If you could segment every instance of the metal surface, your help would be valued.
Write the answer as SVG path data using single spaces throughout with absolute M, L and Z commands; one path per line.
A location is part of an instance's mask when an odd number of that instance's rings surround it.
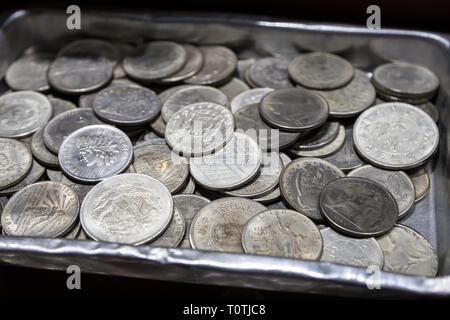
M 282 258 L 189 250 L 180 248 L 175 249 L 142 247 L 89 241 L 11 237 L 2 237 L 0 243 L 0 262 L 38 268 L 66 270 L 68 265 L 78 264 L 83 272 L 117 275 L 141 278 L 275 290 L 357 296 L 416 295 L 429 295 L 450 296 L 450 227 L 448 193 L 448 158 L 450 91 L 450 36 L 444 37 L 432 33 L 383 29 L 379 30 L 342 26 L 299 23 L 247 16 L 211 14 L 202 15 L 167 13 L 127 14 L 83 11 L 82 34 L 92 37 L 112 37 L 116 39 L 169 38 L 202 44 L 209 43 L 214 39 L 221 39 L 226 46 L 234 47 L 252 42 L 242 40 L 243 35 L 250 37 L 259 45 L 258 39 L 264 39 L 266 45 L 276 43 L 284 34 L 287 39 L 309 36 L 333 35 L 350 43 L 359 53 L 366 52 L 366 56 L 377 57 L 372 61 L 379 61 L 374 65 L 369 63 L 362 69 L 371 70 L 377 65 L 390 60 L 401 60 L 424 65 L 437 74 L 440 79 L 441 87 L 434 102 L 440 113 L 440 141 L 438 153 L 426 167 L 430 174 L 431 186 L 429 195 L 418 203 L 411 214 L 399 222 L 413 228 L 422 234 L 439 253 L 439 270 L 437 278 L 426 278 L 382 272 L 378 276 L 380 290 L 369 290 L 366 285 L 373 277 L 366 269 L 325 263 Z M 3 77 L 8 66 L 27 47 L 33 43 L 46 42 L 56 42 L 63 38 L 73 37 L 77 32 L 66 30 L 66 12 L 48 12 L 40 11 L 17 11 L 6 17 L 0 31 L 0 77 Z

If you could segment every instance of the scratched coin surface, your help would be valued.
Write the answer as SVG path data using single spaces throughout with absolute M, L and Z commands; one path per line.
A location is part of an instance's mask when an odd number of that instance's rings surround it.
M 293 145 L 293 148 L 300 150 L 312 150 L 317 149 L 326 145 L 333 141 L 337 136 L 339 132 L 340 127 L 339 122 L 328 121 L 317 129 L 312 130 L 301 137 L 300 141 L 299 141 Z
M 4 189 L 0 190 L 0 196 L 7 195 L 11 195 L 29 185 L 36 182 L 37 181 L 42 177 L 45 171 L 45 168 L 38 163 L 34 159 L 30 170 L 24 178 L 14 185 Z
M 368 161 L 376 166 L 388 169 L 393 169 L 402 170 L 416 167 L 424 163 L 437 150 L 439 139 L 439 132 L 435 122 L 423 111 L 411 105 L 403 103 L 386 103 L 374 106 L 363 112 L 358 118 L 354 126 L 353 136 L 356 148 L 360 155 Z
M 417 232 L 410 228 L 400 225 L 396 225 L 391 231 L 377 239 L 384 253 L 384 265 L 383 270 L 386 271 L 412 275 L 431 277 L 435 277 L 438 270 L 438 258 L 435 250 L 425 238 Z
M 169 121 L 166 126 L 165 136 L 168 145 L 176 152 L 189 156 L 198 156 L 211 153 L 220 149 L 232 139 L 234 130 L 234 118 L 230 110 L 223 106 L 212 102 L 199 102 L 183 108 L 171 116 Z
M 374 167 L 370 165 L 366 165 L 353 170 L 346 175 L 350 177 L 359 177 L 368 179 L 377 182 L 388 190 L 396 200 L 399 212 L 399 219 L 403 218 L 409 213 L 413 206 L 415 201 L 415 191 L 414 184 L 406 173 L 402 171 L 398 171 L 386 170 Z
M 265 206 L 252 200 L 243 198 L 226 197 L 211 202 L 202 208 L 195 216 L 191 224 L 189 235 L 191 244 L 193 249 L 233 252 L 244 252 L 242 244 L 242 232 L 247 222 L 258 213 L 266 210 Z
M 427 171 L 422 167 L 420 167 L 407 171 L 407 173 L 414 184 L 415 192 L 415 201 L 417 202 L 423 199 L 428 195 L 430 188 L 430 178 Z
M 5 80 L 9 87 L 16 91 L 25 90 L 29 90 L 42 92 L 51 89 L 47 81 L 47 71 L 52 60 L 53 56 L 49 54 L 41 53 L 35 53 L 37 54 L 26 55 L 18 59 L 11 64 L 7 70 L 5 76 Z
M 47 237 L 52 238 L 60 236 L 66 233 L 74 224 L 78 216 L 79 205 L 79 201 L 75 192 L 65 185 L 58 182 L 45 181 L 29 185 L 12 196 L 5 207 L 1 218 L 3 230 L 9 235 L 21 236 Z
M 46 166 L 53 167 L 58 167 L 59 165 L 58 157 L 49 151 L 45 145 L 44 140 L 44 127 L 42 127 L 34 133 L 32 139 L 30 146 L 31 146 L 31 151 L 36 160 Z
M 247 84 L 243 81 L 235 77 L 232 78 L 232 79 L 223 85 L 218 88 L 221 91 L 227 96 L 228 100 L 229 101 L 230 101 L 243 92 L 247 91 L 250 89 Z
M 192 76 L 196 74 L 202 68 L 204 61 L 203 55 L 201 51 L 197 47 L 186 44 L 182 45 L 186 52 L 186 62 L 180 70 L 173 74 L 165 78 L 158 80 L 164 84 L 171 84 L 179 82 Z
M 336 232 L 332 229 L 327 227 L 320 230 L 323 242 L 323 251 L 320 260 L 323 261 L 346 265 L 361 267 L 367 267 L 372 266 L 377 267 L 380 271 L 384 263 L 384 256 L 381 247 L 374 237 L 364 239 L 347 237 Z
M 336 55 L 323 52 L 313 52 L 300 55 L 291 61 L 288 68 L 289 76 L 297 83 L 305 87 L 313 89 L 334 89 L 348 84 L 352 79 L 354 75 L 354 71 L 352 65 L 346 60 Z
M 0 97 L 0 137 L 11 138 L 17 138 L 29 136 L 43 126 L 45 126 L 50 119 L 53 111 L 51 103 L 46 96 L 40 93 L 31 91 L 18 91 L 5 94 Z
M 187 160 L 172 152 L 163 139 L 161 142 L 156 143 L 156 141 L 143 143 L 135 147 L 133 151 L 134 155 L 134 161 L 133 163 L 136 173 L 147 174 L 161 181 L 169 190 L 173 194 L 179 191 L 185 184 L 189 176 L 189 168 Z
M 159 236 L 156 240 L 152 241 L 150 245 L 156 247 L 178 247 L 182 241 L 184 237 L 186 230 L 186 223 L 184 218 L 182 214 L 174 207 L 174 213 L 173 218 L 170 224 L 163 234 Z
M 249 220 L 244 229 L 242 235 L 242 242 L 245 253 L 285 257 L 310 260 L 318 260 L 322 252 L 322 239 L 320 231 L 312 221 L 301 213 L 292 210 L 280 209 L 272 209 L 260 213 Z
M 323 160 L 315 158 L 299 158 L 289 163 L 283 171 L 280 180 L 280 190 L 283 197 L 291 207 L 310 218 L 317 221 L 321 221 L 322 217 L 319 206 L 319 197 L 322 190 L 328 183 L 337 179 L 344 177 L 345 175 L 339 168 Z
M 269 88 L 254 88 L 256 89 L 251 89 L 243 92 L 239 94 L 232 99 L 230 103 L 231 110 L 234 114 L 235 113 L 245 106 L 253 104 L 259 104 L 264 96 L 268 93 L 274 90 L 275 89 Z
M 325 99 L 313 92 L 300 88 L 286 88 L 273 91 L 264 96 L 260 103 L 259 107 L 260 115 L 268 124 L 281 130 L 298 132 L 303 130 L 316 128 L 324 124 L 328 117 L 328 105 Z
M 326 185 L 321 192 L 319 201 L 322 214 L 332 227 L 348 235 L 362 238 L 379 236 L 390 230 L 394 225 L 398 217 L 398 207 L 395 199 L 388 190 L 376 182 L 364 178 L 354 177 L 346 177 L 332 181 Z
M 248 75 L 252 83 L 257 87 L 266 87 L 276 89 L 294 87 L 289 78 L 288 69 L 289 60 L 284 59 L 280 58 L 274 58 L 269 58 L 259 59 L 249 67 L 248 71 Z
M 345 129 L 343 125 L 339 125 L 339 130 L 337 136 L 329 143 L 323 146 L 316 149 L 308 150 L 299 150 L 294 147 L 290 149 L 290 152 L 298 156 L 307 157 L 326 157 L 336 153 L 342 148 L 345 142 L 346 133 Z
M 0 138 L 0 190 L 5 189 L 16 184 L 26 176 L 30 170 L 32 165 L 32 156 L 27 145 L 16 140 L 5 138 Z
M 65 174 L 74 180 L 86 183 L 92 183 L 100 181 L 122 172 L 126 170 L 131 162 L 133 154 L 131 141 L 124 132 L 114 127 L 107 125 L 92 125 L 77 130 L 68 136 L 62 143 L 59 154 L 59 162 L 62 169 Z
M 190 171 L 192 176 L 198 184 L 207 189 L 214 190 L 230 190 L 238 188 L 250 182 L 258 173 L 261 165 L 262 157 L 260 150 L 256 142 L 251 138 L 246 135 L 236 132 L 230 142 L 223 148 L 213 154 L 200 157 L 194 157 L 190 158 Z

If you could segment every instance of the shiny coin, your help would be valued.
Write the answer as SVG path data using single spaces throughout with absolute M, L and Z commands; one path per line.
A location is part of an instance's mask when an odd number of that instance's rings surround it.
M 246 91 L 242 92 L 232 99 L 230 103 L 231 110 L 234 114 L 235 113 L 245 106 L 252 104 L 259 104 L 265 95 L 274 90 L 271 88 L 256 88 Z
M 33 162 L 30 170 L 28 173 L 21 181 L 14 185 L 8 188 L 0 190 L 0 196 L 5 195 L 11 195 L 19 191 L 25 187 L 39 180 L 43 175 L 46 169 L 37 162 L 33 160 Z
M 195 183 L 194 181 L 190 176 L 188 182 L 180 191 L 177 192 L 180 194 L 193 194 L 195 191 Z
M 47 237 L 52 238 L 60 236 L 68 232 L 74 224 L 78 216 L 79 201 L 74 191 L 68 187 L 58 182 L 51 182 L 47 181 L 33 184 L 26 187 L 12 196 L 8 202 L 1 217 L 3 230 L 9 235 L 22 236 Z
M 356 177 L 349 177 L 335 180 L 327 184 L 320 194 L 320 208 L 323 215 L 333 228 L 335 228 L 346 234 L 358 237 L 369 237 L 382 235 L 391 229 L 398 218 L 398 209 L 396 201 L 389 191 L 379 184 L 367 179 Z
M 430 178 L 427 172 L 423 167 L 420 167 L 415 169 L 407 171 L 407 173 L 412 181 L 414 185 L 415 191 L 415 201 L 417 202 L 421 200 L 427 196 L 429 192 L 430 186 Z
M 62 99 L 49 96 L 48 98 L 51 103 L 53 110 L 52 118 L 54 118 L 60 114 L 67 111 L 76 109 L 77 107 L 76 105 L 71 102 L 67 100 Z
M 221 91 L 227 96 L 228 100 L 229 101 L 230 101 L 243 92 L 247 91 L 250 89 L 246 83 L 241 80 L 237 78 L 232 78 L 232 79 L 223 85 L 218 88 Z
M 320 127 L 309 132 L 302 137 L 299 142 L 294 145 L 293 148 L 303 151 L 304 150 L 312 150 L 317 149 L 326 145 L 333 141 L 337 137 L 339 130 L 339 122 L 327 122 Z
M 303 86 L 314 89 L 334 89 L 348 84 L 352 79 L 354 75 L 354 71 L 352 65 L 346 60 L 333 54 L 321 52 L 314 52 L 300 55 L 291 61 L 288 68 L 289 75 L 294 81 Z
M 346 134 L 344 126 L 340 124 L 338 134 L 331 142 L 327 144 L 322 147 L 312 150 L 306 150 L 300 151 L 294 148 L 291 148 L 290 151 L 294 154 L 298 156 L 307 157 L 326 157 L 336 153 L 342 148 L 345 142 L 345 138 Z
M 310 260 L 318 260 L 322 252 L 322 238 L 319 230 L 313 222 L 305 216 L 293 210 L 277 209 L 272 209 L 260 213 L 249 220 L 244 229 L 242 235 L 242 242 L 245 253 L 285 257 Z
M 230 198 L 222 198 L 211 202 L 202 208 L 195 216 L 191 224 L 189 235 L 191 244 L 193 249 L 234 252 L 244 252 L 242 245 L 242 232 L 247 222 L 254 216 L 260 212 L 266 210 L 265 206 L 249 199 L 228 197 Z
M 234 119 L 231 111 L 224 106 L 209 102 L 200 102 L 188 106 L 180 110 L 171 116 L 169 121 L 166 126 L 165 136 L 168 144 L 174 151 L 189 156 L 199 156 L 219 150 L 233 138 L 234 124 Z
M 62 179 L 64 175 L 63 175 L 62 171 L 56 170 L 46 169 L 46 174 L 49 179 L 49 180 L 57 182 L 61 182 Z
M 293 161 L 284 169 L 280 179 L 280 190 L 283 197 L 291 207 L 310 218 L 320 222 L 322 218 L 319 206 L 319 197 L 323 188 L 330 182 L 345 176 L 343 172 L 335 166 L 323 160 L 314 158 L 301 158 Z
M 32 156 L 27 145 L 16 140 L 4 138 L 0 138 L 0 190 L 5 189 L 18 183 L 27 175 L 31 168 L 32 164 Z
M 202 52 L 197 48 L 191 45 L 186 44 L 181 46 L 185 49 L 187 55 L 186 62 L 182 68 L 177 72 L 173 74 L 168 77 L 158 80 L 164 84 L 170 84 L 174 83 L 179 82 L 192 76 L 199 72 L 203 66 L 204 61 Z
M 35 132 L 41 127 L 47 124 L 52 115 L 52 105 L 45 95 L 31 91 L 19 91 L 6 94 L 0 97 L 0 137 L 5 137 L 16 138 L 28 136 Z
M 31 147 L 31 151 L 33 155 L 36 159 L 38 161 L 42 164 L 46 166 L 53 167 L 59 167 L 58 157 L 49 151 L 45 145 L 44 140 L 44 128 L 42 127 L 33 134 L 32 140 L 30 145 Z
M 257 87 L 266 87 L 276 89 L 287 88 L 294 87 L 289 78 L 288 69 L 289 60 L 284 59 L 280 58 L 264 58 L 258 60 L 249 67 L 248 71 L 248 75 L 252 83 Z
M 184 219 L 183 215 L 181 215 L 179 211 L 175 207 L 173 218 L 168 228 L 164 232 L 163 234 L 159 236 L 159 237 L 149 245 L 156 247 L 178 247 L 182 241 L 184 237 L 186 230 L 186 223 Z
M 95 186 L 91 184 L 81 184 L 73 181 L 66 177 L 67 176 L 62 175 L 60 182 L 66 185 L 72 189 L 77 195 L 80 202 L 81 204 L 84 199 L 89 191 Z
M 164 185 L 156 179 L 146 175 L 138 174 L 121 174 L 106 180 L 96 185 L 87 195 L 80 209 L 80 219 L 83 229 L 89 237 L 95 240 L 139 245 L 154 240 L 165 231 L 173 219 L 173 201 L 170 193 Z
M 194 157 L 190 159 L 190 168 L 191 174 L 197 183 L 205 188 L 213 190 L 230 190 L 238 188 L 246 184 L 250 181 L 258 174 L 261 163 L 261 152 L 256 142 L 251 138 L 243 134 L 236 132 L 230 142 L 223 148 L 213 154 L 200 157 Z
M 384 265 L 383 270 L 386 271 L 412 275 L 432 277 L 436 276 L 438 269 L 438 258 L 436 252 L 424 237 L 410 228 L 400 225 L 396 225 L 391 231 L 378 239 L 378 241 L 384 253 Z
M 269 93 L 263 98 L 260 104 L 259 109 L 261 117 L 269 124 L 274 127 L 287 131 L 300 131 L 308 129 L 313 129 L 318 127 L 325 123 L 328 117 L 328 104 L 323 98 L 314 92 L 299 88 L 290 88 L 286 89 L 279 89 Z
M 36 53 L 38 54 L 26 55 L 20 58 L 11 64 L 7 70 L 5 77 L 5 80 L 9 87 L 16 91 L 25 90 L 39 91 L 41 92 L 49 90 L 50 87 L 47 81 L 47 71 L 53 58 L 51 54 Z
M 384 259 L 383 252 L 378 242 L 373 238 L 368 238 L 362 239 L 347 237 L 336 232 L 332 229 L 327 227 L 320 230 L 323 241 L 323 251 L 320 260 L 323 261 L 346 265 L 361 267 L 367 267 L 372 266 L 377 267 L 379 271 L 383 267 Z
M 434 153 L 437 148 L 439 140 L 439 134 L 438 129 L 434 121 L 423 111 L 413 106 L 403 103 L 385 103 L 370 108 L 361 114 L 358 118 L 354 126 L 353 136 L 356 148 L 360 155 L 368 161 L 377 166 L 388 169 L 394 169 L 401 170 L 416 167 L 424 163 Z

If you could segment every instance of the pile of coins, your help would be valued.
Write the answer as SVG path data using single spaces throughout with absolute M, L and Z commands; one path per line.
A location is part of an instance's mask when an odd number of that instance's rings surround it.
M 357 69 L 341 56 L 324 52 L 305 52 L 291 59 L 277 55 L 240 60 L 232 50 L 221 45 L 198 46 L 167 41 L 153 41 L 137 45 L 94 39 L 80 39 L 67 44 L 55 54 L 35 47 L 28 49 L 9 67 L 5 79 L 11 90 L 0 96 L 0 201 L 2 231 L 4 235 L 96 240 L 129 244 L 234 252 L 323 261 L 362 267 L 374 266 L 382 270 L 413 275 L 436 276 L 438 266 L 436 251 L 424 237 L 401 222 L 428 193 L 430 180 L 424 165 L 436 152 L 439 140 L 437 124 L 439 113 L 431 102 L 439 86 L 437 76 L 425 67 L 403 62 L 387 62 L 370 73 Z

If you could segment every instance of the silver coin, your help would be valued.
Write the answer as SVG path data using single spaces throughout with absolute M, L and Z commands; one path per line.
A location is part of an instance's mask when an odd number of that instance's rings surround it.
M 29 185 L 12 196 L 8 202 L 1 217 L 3 230 L 9 235 L 20 236 L 29 236 L 54 238 L 65 234 L 74 224 L 78 216 L 79 205 L 79 201 L 75 192 L 68 187 L 58 182 L 45 181 Z
M 439 112 L 433 103 L 432 103 L 428 101 L 427 102 L 417 105 L 416 107 L 420 109 L 429 115 L 436 123 L 439 122 Z
M 81 228 L 77 236 L 76 240 L 86 240 L 90 239 L 88 237 L 82 228 Z M 81 223 L 80 224 L 81 226 Z
M 165 186 L 156 179 L 146 175 L 129 173 L 115 176 L 96 185 L 87 195 L 80 208 L 80 219 L 83 229 L 89 237 L 95 240 L 131 244 L 137 245 L 152 241 L 162 234 L 172 221 L 174 210 L 172 196 Z
M 63 175 L 62 171 L 56 170 L 46 169 L 46 173 L 47 177 L 51 180 L 49 181 L 60 182 L 61 182 L 62 179 L 64 175 Z
M 230 142 L 222 149 L 212 154 L 201 157 L 192 157 L 190 160 L 190 168 L 191 174 L 195 181 L 203 187 L 212 190 L 230 190 L 238 188 L 246 184 L 250 181 L 258 174 L 261 163 L 261 152 L 256 142 L 251 138 L 246 135 L 236 132 Z
M 390 192 L 397 202 L 399 213 L 399 219 L 400 219 L 407 215 L 413 207 L 415 199 L 415 191 L 413 183 L 406 173 L 402 171 L 393 171 L 380 169 L 369 165 L 365 165 L 353 170 L 346 175 L 349 177 L 359 177 L 368 179 L 376 182 L 385 187 Z
M 157 118 L 150 123 L 150 126 L 155 134 L 156 134 L 161 137 L 164 137 L 165 135 L 165 131 L 166 125 L 160 113 Z
M 92 109 L 88 108 L 80 108 L 73 110 L 67 111 L 59 115 L 53 119 L 45 126 L 44 133 L 44 143 L 49 150 L 55 154 L 58 154 L 60 147 L 63 142 L 70 134 L 79 129 L 89 125 L 106 124 L 97 118 L 94 114 Z
M 14 185 L 8 188 L 0 190 L 0 196 L 9 195 L 11 195 L 19 191 L 25 187 L 39 180 L 43 175 L 45 171 L 45 168 L 38 163 L 34 159 L 30 170 L 28 173 L 21 181 Z
M 296 132 L 287 132 L 272 128 L 265 123 L 260 116 L 259 111 L 259 104 L 251 104 L 241 108 L 234 114 L 236 130 L 240 131 L 248 135 L 257 141 L 262 150 L 278 150 L 287 147 L 295 142 L 299 138 L 300 134 Z
M 286 166 L 283 171 L 280 180 L 280 190 L 283 197 L 291 207 L 310 218 L 317 221 L 321 221 L 322 217 L 319 206 L 319 199 L 322 189 L 330 182 L 340 178 L 345 177 L 345 174 L 337 167 L 323 160 L 314 158 L 301 158 L 293 161 Z
M 339 122 L 333 122 L 329 121 L 316 129 L 312 130 L 301 137 L 300 141 L 299 141 L 293 145 L 293 148 L 303 151 L 312 150 L 318 149 L 328 144 L 334 140 L 337 136 L 339 131 L 339 126 L 340 128 Z
M 33 155 L 36 159 L 38 161 L 42 164 L 46 166 L 53 167 L 59 167 L 58 157 L 49 151 L 45 145 L 44 140 L 44 127 L 42 127 L 33 134 L 32 140 L 30 145 L 31 147 L 31 151 Z
M 181 46 L 185 49 L 187 55 L 186 62 L 182 68 L 177 72 L 165 78 L 158 80 L 164 84 L 170 84 L 174 83 L 179 82 L 192 76 L 199 72 L 203 66 L 204 61 L 202 52 L 194 46 L 185 44 Z
M 191 224 L 189 235 L 191 245 L 193 249 L 234 252 L 244 252 L 242 245 L 242 232 L 247 222 L 258 213 L 266 210 L 265 206 L 249 199 L 228 197 L 230 198 L 222 198 L 211 202 L 202 208 L 195 216 Z
M 353 78 L 346 86 L 332 90 L 321 90 L 315 91 L 326 99 L 328 103 L 330 116 L 340 118 L 346 118 L 355 116 L 363 111 L 373 104 L 376 96 L 375 89 L 371 83 L 369 78 L 365 72 L 355 69 Z
M 239 78 L 240 79 L 244 81 L 245 81 L 245 73 L 248 69 L 256 60 L 255 58 L 248 58 L 244 59 L 239 59 L 237 63 L 237 74 Z
M 193 194 L 195 192 L 195 188 L 196 188 L 194 180 L 193 181 L 192 177 L 189 177 L 188 182 L 182 189 L 177 192 L 180 194 Z
M 209 102 L 217 104 L 224 106 L 228 106 L 228 99 L 224 93 L 217 89 L 212 87 L 204 86 L 192 86 L 185 88 L 178 91 L 169 97 L 162 106 L 161 113 L 163 120 L 167 123 L 172 115 L 183 108 L 187 106 L 195 103 L 204 102 Z
M 187 59 L 187 54 L 185 49 L 180 45 L 174 42 L 166 41 L 154 41 L 145 44 L 140 47 L 132 54 L 125 57 L 123 61 L 123 67 L 128 76 L 139 81 L 146 82 L 164 78 L 172 75 L 181 70 L 185 64 Z
M 172 115 L 166 126 L 165 136 L 168 145 L 176 152 L 189 156 L 199 156 L 219 150 L 233 138 L 234 124 L 234 118 L 230 110 L 223 106 L 209 102 L 200 102 L 185 107 Z
M 347 237 L 336 232 L 330 228 L 326 227 L 320 230 L 323 242 L 323 251 L 320 260 L 323 261 L 346 265 L 361 267 L 367 267 L 371 266 L 376 267 L 379 271 L 383 267 L 384 261 L 384 257 L 383 252 L 378 242 L 373 238 L 366 238 L 362 239 Z
M 381 91 L 379 88 L 376 88 L 378 97 L 388 102 L 400 102 L 407 103 L 413 105 L 418 105 L 426 103 L 426 102 L 434 97 L 431 96 L 427 96 L 416 98 L 408 98 L 403 96 L 401 97 L 393 96 Z
M 47 71 L 52 60 L 53 56 L 49 54 L 41 53 L 36 53 L 38 54 L 26 55 L 18 59 L 11 64 L 7 70 L 5 76 L 5 80 L 9 87 L 16 91 L 25 90 L 29 90 L 42 92 L 51 89 L 47 81 Z
M 23 180 L 30 170 L 32 165 L 32 156 L 27 145 L 16 140 L 4 138 L 0 138 L 0 191 L 14 185 Z
M 186 230 L 186 223 L 184 218 L 182 214 L 175 208 L 173 218 L 170 224 L 163 234 L 161 235 L 155 240 L 151 242 L 150 246 L 159 247 L 178 247 L 182 241 L 184 237 Z
M 439 131 L 434 121 L 423 111 L 413 106 L 403 103 L 385 103 L 370 108 L 361 114 L 355 123 L 354 127 L 353 136 L 356 148 L 360 155 L 369 162 L 377 166 L 388 169 L 394 169 L 401 170 L 416 167 L 422 164 L 430 157 L 431 157 L 437 148 L 439 140 Z
M 383 270 L 386 271 L 405 274 L 430 277 L 435 277 L 438 270 L 438 258 L 436 252 L 427 240 L 417 232 L 403 225 L 396 225 L 392 230 L 383 236 L 377 239 L 384 253 L 384 265 Z
M 62 176 L 59 182 L 60 182 L 66 185 L 72 189 L 77 195 L 80 202 L 81 203 L 82 203 L 87 194 L 94 186 L 95 185 L 89 184 L 83 184 L 77 183 L 73 181 L 66 177 L 67 176 L 62 175 Z
M 52 105 L 45 95 L 31 91 L 17 91 L 0 96 L 0 137 L 15 138 L 25 137 L 30 135 L 46 124 L 50 119 L 52 115 Z
M 349 62 L 342 58 L 333 54 L 322 52 L 314 52 L 300 55 L 291 61 L 288 68 L 289 76 L 297 83 L 305 87 L 315 89 L 333 89 L 344 86 L 350 82 L 354 76 L 354 71 L 352 66 Z
M 351 49 L 354 44 L 355 39 L 351 38 L 344 34 L 343 35 L 328 33 L 310 32 L 312 33 L 300 33 L 295 35 L 292 39 L 299 48 L 305 51 L 318 51 L 332 53 L 341 53 Z
M 332 181 L 325 186 L 321 192 L 319 201 L 322 214 L 334 229 L 335 228 L 341 232 L 356 237 L 373 237 L 382 235 L 391 229 L 398 218 L 398 207 L 395 199 L 388 190 L 376 182 L 367 179 L 356 177 L 346 177 Z
M 134 161 L 133 163 L 136 173 L 147 174 L 161 181 L 169 190 L 173 194 L 179 191 L 185 184 L 189 176 L 189 168 L 187 160 L 172 152 L 163 139 L 162 138 L 162 143 L 147 142 L 135 147 L 133 151 L 134 155 Z
M 309 260 L 318 260 L 322 252 L 322 239 L 320 231 L 310 219 L 296 211 L 283 209 L 272 209 L 260 213 L 249 220 L 244 229 L 242 235 L 242 243 L 245 252 L 253 254 L 276 256 Z
M 252 104 L 259 104 L 265 95 L 274 90 L 271 88 L 256 88 L 246 91 L 245 91 L 239 94 L 231 100 L 230 105 L 232 113 L 235 113 L 245 106 Z
M 287 131 L 291 131 L 298 132 L 304 130 L 317 128 L 326 122 L 328 115 L 328 104 L 321 96 L 309 90 L 298 88 L 288 88 L 286 89 L 279 89 L 265 95 L 260 104 L 259 109 L 261 117 L 269 124 L 274 127 Z
M 107 122 L 118 125 L 139 125 L 147 123 L 156 118 L 161 109 L 161 104 L 157 95 L 151 90 L 143 87 L 123 86 L 114 86 L 104 89 L 98 93 L 93 102 L 93 109 L 96 115 L 101 119 Z
M 53 111 L 52 118 L 54 118 L 60 114 L 67 111 L 76 109 L 77 107 L 76 105 L 71 102 L 67 100 L 62 99 L 49 96 L 48 98 L 53 108 Z
M 276 89 L 287 88 L 294 87 L 289 78 L 288 69 L 289 60 L 284 59 L 280 58 L 264 58 L 258 60 L 249 67 L 248 71 L 248 76 L 253 84 L 257 87 L 266 87 Z
M 171 87 L 159 93 L 158 96 L 160 100 L 162 105 L 174 94 L 183 89 L 193 86 L 194 85 L 185 84 L 181 84 L 183 85 L 179 85 L 172 87 Z
M 430 188 L 430 178 L 427 171 L 423 167 L 419 167 L 412 170 L 407 171 L 407 173 L 413 183 L 415 191 L 415 201 L 418 202 L 423 199 L 428 195 Z
M 64 238 L 69 239 L 76 239 L 78 236 L 80 232 L 81 228 L 81 224 L 78 222 L 75 226 L 70 232 L 65 235 L 64 234 Z
M 322 147 L 312 150 L 306 150 L 298 151 L 297 149 L 293 148 L 290 149 L 290 152 L 298 156 L 307 157 L 327 157 L 334 154 L 340 150 L 343 146 L 345 142 L 346 132 L 344 126 L 340 124 L 338 134 L 334 140 L 327 144 Z
M 204 56 L 204 63 L 200 71 L 190 78 L 184 80 L 184 83 L 200 85 L 218 85 L 223 83 L 230 78 L 236 69 L 237 65 L 237 58 L 233 51 L 223 46 L 204 46 L 199 48 Z
M 228 100 L 229 101 L 230 101 L 243 92 L 250 90 L 250 89 L 246 83 L 239 79 L 234 77 L 229 81 L 223 85 L 218 88 L 221 91 L 227 96 Z

